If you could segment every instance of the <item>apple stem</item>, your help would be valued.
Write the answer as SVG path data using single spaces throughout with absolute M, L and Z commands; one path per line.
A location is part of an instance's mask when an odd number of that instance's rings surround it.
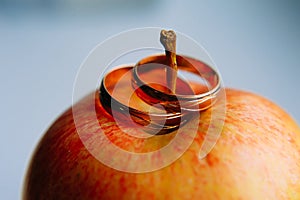
M 166 80 L 167 84 L 173 94 L 174 93 L 176 92 L 176 88 L 177 70 L 178 72 L 176 57 L 176 35 L 174 31 L 172 30 L 166 31 L 168 30 L 162 30 L 160 34 L 160 41 L 162 45 L 163 45 L 165 49 L 165 53 L 167 58 L 169 67 L 167 67 L 166 72 Z

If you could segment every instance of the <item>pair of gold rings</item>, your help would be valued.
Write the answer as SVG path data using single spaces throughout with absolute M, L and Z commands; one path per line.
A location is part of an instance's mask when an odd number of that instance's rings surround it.
M 219 74 L 213 68 L 201 61 L 186 56 L 176 55 L 178 69 L 178 73 L 187 75 L 182 77 L 177 77 L 175 93 L 171 92 L 167 85 L 166 78 L 166 71 L 168 67 L 166 55 L 158 55 L 150 56 L 139 61 L 136 65 L 132 66 L 121 67 L 113 70 L 106 74 L 102 80 L 99 93 L 101 104 L 106 111 L 115 117 L 121 117 L 126 124 L 126 119 L 131 119 L 138 124 L 148 132 L 155 134 L 164 134 L 175 130 L 189 121 L 189 119 L 198 113 L 211 107 L 215 102 L 221 89 L 221 82 Z

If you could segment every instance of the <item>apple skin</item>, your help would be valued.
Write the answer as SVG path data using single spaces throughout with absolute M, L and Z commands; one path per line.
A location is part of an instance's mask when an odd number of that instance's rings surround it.
M 137 174 L 118 171 L 106 166 L 93 157 L 87 150 L 77 134 L 71 109 L 67 110 L 63 115 L 59 117 L 44 135 L 34 153 L 25 178 L 23 193 L 23 199 L 145 199 L 240 199 L 244 200 L 271 199 L 300 199 L 300 128 L 290 116 L 275 104 L 266 99 L 251 93 L 226 88 L 227 102 L 227 110 L 225 124 L 220 137 L 216 145 L 206 158 L 199 160 L 197 156 L 203 140 L 203 134 L 210 121 L 209 110 L 201 113 L 200 124 L 197 136 L 190 147 L 178 160 L 166 167 L 153 172 Z M 75 105 L 82 111 L 82 119 L 89 123 L 89 113 L 94 112 L 94 105 L 87 104 L 87 98 L 95 98 L 96 104 L 96 109 L 102 112 L 99 116 L 99 124 L 108 123 L 115 126 L 113 119 L 104 112 L 99 103 L 98 92 L 87 97 Z M 140 141 L 136 142 L 134 138 L 126 136 L 116 126 L 114 132 L 107 135 L 112 141 L 117 141 L 124 149 L 141 148 Z M 157 143 L 150 144 L 144 146 L 142 151 L 150 150 L 155 147 Z M 164 140 L 166 136 L 155 136 L 157 140 Z M 90 132 L 96 131 L 97 127 L 89 126 Z

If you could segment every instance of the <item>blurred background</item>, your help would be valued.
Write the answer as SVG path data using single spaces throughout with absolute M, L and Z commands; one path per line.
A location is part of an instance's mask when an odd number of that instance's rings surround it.
M 16 199 L 20 198 L 24 174 L 33 150 L 43 133 L 54 120 L 59 115 L 72 104 L 72 91 L 76 73 L 80 65 L 92 49 L 99 43 L 111 36 L 125 30 L 141 27 L 164 27 L 173 29 L 189 35 L 206 48 L 222 75 L 225 86 L 243 89 L 260 94 L 277 103 L 293 116 L 296 121 L 300 123 L 300 103 L 299 99 L 300 73 L 299 59 L 300 55 L 300 1 L 257 1 L 236 0 L 220 1 L 196 0 L 192 1 L 168 0 L 47 0 L 0 0 L 0 88 L 2 93 L 0 106 L 1 112 L 1 131 L 0 150 L 1 160 L 0 171 L 1 175 L 0 184 L 1 199 Z

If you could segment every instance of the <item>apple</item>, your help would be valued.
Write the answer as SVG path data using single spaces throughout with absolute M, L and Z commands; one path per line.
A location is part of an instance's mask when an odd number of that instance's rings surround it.
M 201 113 L 198 131 L 192 144 L 179 159 L 164 168 L 149 173 L 131 173 L 119 171 L 103 164 L 99 161 L 87 150 L 77 132 L 78 128 L 90 131 L 92 137 L 97 131 L 101 125 L 106 125 L 107 132 L 106 136 L 122 148 L 144 152 L 159 148 L 168 141 L 169 134 L 155 136 L 148 139 L 137 139 L 124 133 L 116 124 L 114 120 L 102 107 L 99 100 L 98 92 L 91 94 L 76 104 L 75 108 L 81 113 L 80 118 L 88 126 L 75 127 L 74 119 L 71 108 L 59 117 L 44 135 L 34 153 L 27 172 L 24 184 L 23 199 L 131 199 L 223 199 L 241 199 L 245 200 L 262 199 L 300 200 L 300 129 L 296 122 L 284 111 L 278 106 L 266 99 L 255 94 L 243 91 L 226 88 L 227 108 L 225 123 L 220 138 L 211 152 L 203 159 L 198 159 L 198 151 L 203 141 L 203 135 L 210 121 L 210 109 Z M 99 125 L 90 123 L 90 114 L 95 111 L 95 105 L 89 103 L 90 98 L 95 99 Z M 120 159 L 111 154 L 107 154 L 112 159 Z M 97 149 L 97 141 L 93 147 Z M 140 130 L 130 130 L 135 133 Z M 132 163 L 138 165 L 141 163 Z

